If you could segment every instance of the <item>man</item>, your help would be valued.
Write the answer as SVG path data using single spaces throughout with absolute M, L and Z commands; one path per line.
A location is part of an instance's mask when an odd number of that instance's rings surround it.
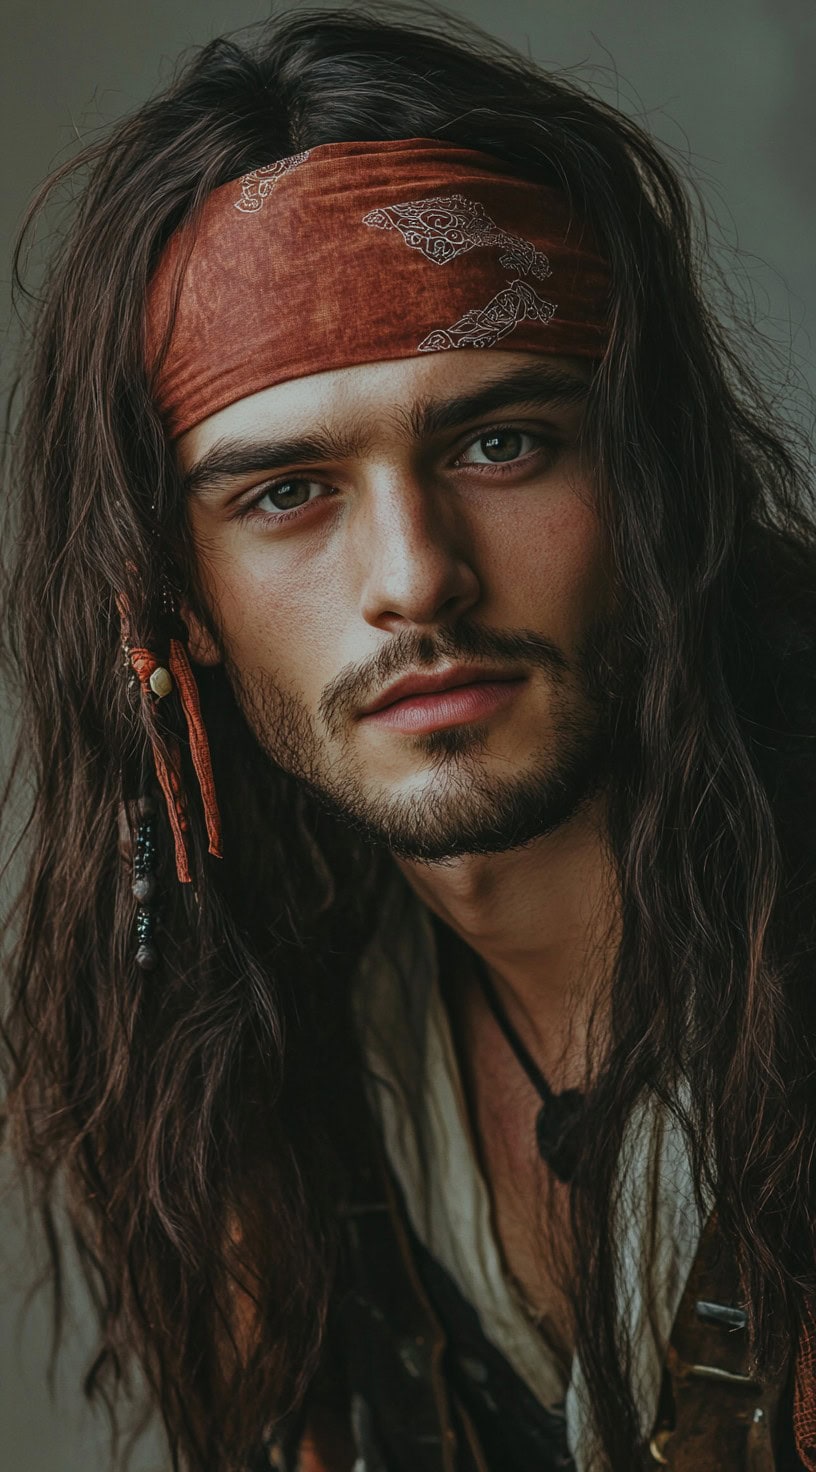
M 19 1159 L 38 1173 L 46 1211 L 57 1175 L 99 1301 L 101 1342 L 90 1389 L 139 1360 L 182 1466 L 416 1469 L 814 1467 L 813 1043 L 807 1001 L 813 930 L 812 796 L 814 545 L 798 462 L 698 293 L 685 197 L 667 163 L 634 124 L 499 47 L 339 12 L 276 21 L 251 50 L 215 43 L 162 95 L 85 154 L 87 186 L 38 313 L 16 459 L 18 533 L 9 611 L 37 797 L 12 975 L 10 1110 Z

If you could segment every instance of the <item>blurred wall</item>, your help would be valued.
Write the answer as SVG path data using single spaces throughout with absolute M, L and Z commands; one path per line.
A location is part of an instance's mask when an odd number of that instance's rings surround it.
M 574 67 L 601 95 L 636 116 L 694 167 L 727 242 L 739 250 L 731 265 L 753 298 L 759 323 L 771 341 L 793 357 L 794 367 L 816 387 L 812 332 L 816 317 L 816 281 L 812 266 L 815 233 L 813 140 L 816 135 L 816 6 L 809 0 L 549 0 L 473 0 L 468 4 L 448 5 L 553 68 Z M 9 300 L 9 257 L 21 216 L 36 185 L 53 166 L 68 156 L 74 143 L 134 107 L 165 81 L 179 52 L 264 17 L 268 7 L 250 0 L 73 0 L 3 1 L 0 88 L 3 186 L 0 192 L 0 327 L 13 326 Z M 76 1290 L 71 1346 L 59 1370 L 54 1402 L 46 1394 L 46 1299 L 39 1293 L 25 1312 L 24 1293 L 34 1270 L 34 1255 L 23 1220 L 19 1192 L 6 1169 L 0 1216 L 0 1472 L 104 1472 L 104 1431 L 83 1412 L 77 1386 L 88 1351 L 88 1314 Z M 135 1472 L 165 1472 L 160 1438 L 147 1436 L 133 1464 Z

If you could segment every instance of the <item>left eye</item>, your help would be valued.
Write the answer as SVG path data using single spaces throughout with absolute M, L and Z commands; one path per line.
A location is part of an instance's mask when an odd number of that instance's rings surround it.
M 303 478 L 293 478 L 268 486 L 254 504 L 260 509 L 282 512 L 282 511 L 298 509 L 316 498 L 312 493 L 323 489 L 319 483 Z M 268 501 L 268 507 L 263 505 Z
M 483 453 L 484 460 L 471 460 L 465 463 L 478 464 L 482 463 L 497 464 L 512 461 L 521 457 L 535 447 L 537 440 L 535 435 L 517 430 L 508 429 L 491 431 L 483 435 L 469 447 L 465 454 L 470 455 L 475 451 Z

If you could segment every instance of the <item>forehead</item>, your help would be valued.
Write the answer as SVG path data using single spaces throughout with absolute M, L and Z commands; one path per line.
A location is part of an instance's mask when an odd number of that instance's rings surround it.
M 305 435 L 319 427 L 346 430 L 352 427 L 362 442 L 373 434 L 389 433 L 402 439 L 416 438 L 433 420 L 433 410 L 465 396 L 485 396 L 485 410 L 492 391 L 506 399 L 508 382 L 519 404 L 570 399 L 570 383 L 575 383 L 574 398 L 591 377 L 592 364 L 585 359 L 506 351 L 483 350 L 440 353 L 358 365 L 285 381 L 239 400 L 206 419 L 179 438 L 176 448 L 181 470 L 187 470 L 216 445 L 226 440 L 249 439 L 262 433 L 279 436 Z

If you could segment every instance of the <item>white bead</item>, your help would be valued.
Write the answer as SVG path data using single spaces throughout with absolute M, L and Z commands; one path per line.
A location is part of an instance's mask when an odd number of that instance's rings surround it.
M 173 682 L 172 677 L 167 669 L 161 666 L 157 666 L 150 675 L 149 680 L 150 687 L 152 691 L 158 698 L 162 698 L 168 695 L 173 690 Z

